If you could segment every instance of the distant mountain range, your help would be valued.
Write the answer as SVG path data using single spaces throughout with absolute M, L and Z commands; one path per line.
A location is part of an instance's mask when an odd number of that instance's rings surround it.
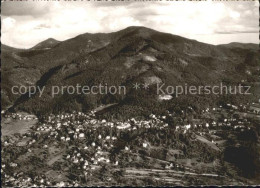
M 259 48 L 259 45 L 258 44 L 250 43 L 242 43 L 232 42 L 232 43 L 220 45 L 218 46 L 222 46 L 230 48 L 239 48 L 246 49 L 250 49 L 254 50 Z
M 102 104 L 119 103 L 103 115 L 108 116 L 119 117 L 129 114 L 144 115 L 149 112 L 154 112 L 156 108 L 164 110 L 178 106 L 191 104 L 198 108 L 207 105 L 225 101 L 255 100 L 259 97 L 257 93 L 259 87 L 253 87 L 254 95 L 244 98 L 234 99 L 237 97 L 201 96 L 183 96 L 179 98 L 174 98 L 170 101 L 159 102 L 154 92 L 156 83 L 164 83 L 168 85 L 182 85 L 186 83 L 190 85 L 213 85 L 222 82 L 234 85 L 242 82 L 253 85 L 259 81 L 259 47 L 255 44 L 232 43 L 224 45 L 210 45 L 171 34 L 159 32 L 145 27 L 129 27 L 120 31 L 106 34 L 102 33 L 92 34 L 86 33 L 65 41 L 58 41 L 54 39 L 48 39 L 27 50 L 16 49 L 5 45 L 1 45 L 2 53 L 1 57 L 2 63 L 2 82 L 1 86 L 2 102 L 2 107 L 6 108 L 12 106 L 11 110 L 23 110 L 39 114 L 64 111 L 80 110 L 86 111 Z M 52 98 L 48 89 L 44 93 L 41 99 L 37 94 L 30 98 L 26 95 L 19 96 L 11 94 L 11 87 L 15 85 L 36 85 L 49 88 L 53 85 L 96 85 L 100 83 L 111 85 L 124 85 L 128 87 L 126 95 L 73 95 L 65 94 Z M 150 84 L 149 90 L 137 91 L 131 86 L 135 83 Z
M 58 41 L 52 38 L 50 38 L 48 39 L 44 41 L 43 41 L 31 48 L 31 50 L 39 50 L 50 49 L 54 47 L 61 42 L 59 41 Z

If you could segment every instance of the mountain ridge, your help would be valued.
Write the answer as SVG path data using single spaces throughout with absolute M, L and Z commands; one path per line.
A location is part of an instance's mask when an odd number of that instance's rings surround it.
M 49 95 L 45 93 L 42 98 L 37 97 L 29 98 L 19 103 L 16 102 L 20 96 L 11 96 L 9 87 L 18 82 L 27 85 L 40 83 L 44 83 L 44 86 L 59 85 L 71 85 L 82 84 L 93 85 L 106 82 L 110 85 L 127 85 L 129 88 L 134 82 L 149 83 L 161 82 L 171 85 L 175 85 L 187 83 L 197 85 L 214 84 L 225 81 L 234 84 L 238 83 L 242 80 L 256 79 L 258 65 L 256 61 L 259 56 L 256 49 L 247 49 L 232 47 L 228 48 L 226 47 L 207 44 L 175 35 L 160 32 L 144 27 L 129 27 L 117 32 L 92 34 L 88 33 L 80 35 L 68 40 L 60 42 L 50 49 L 44 50 L 29 50 L 25 52 L 5 53 L 4 56 L 16 69 L 12 70 L 6 65 L 4 65 L 5 71 L 4 71 L 6 83 L 3 88 L 6 93 L 6 98 L 10 99 L 9 105 L 15 103 L 14 109 L 19 109 L 39 114 L 44 112 L 61 111 L 71 110 L 77 108 L 85 111 L 95 107 L 100 104 L 117 103 L 122 104 L 116 107 L 120 109 L 130 108 L 126 111 L 123 111 L 126 115 L 130 109 L 141 109 L 141 111 L 151 111 L 155 106 L 150 106 L 143 100 L 145 98 L 156 106 L 158 102 L 155 95 L 148 97 L 144 97 L 149 94 L 144 91 L 138 93 L 131 89 L 127 90 L 126 96 L 119 95 L 91 96 L 87 97 L 82 95 L 65 95 L 52 99 Z M 216 101 L 216 96 L 211 96 L 209 101 Z M 33 75 L 29 80 L 35 80 L 30 83 L 28 81 L 28 75 Z M 199 100 L 208 100 L 207 97 L 199 97 Z M 182 100 L 174 98 L 171 102 Z M 19 81 L 14 75 L 19 75 Z M 249 76 L 246 71 L 253 73 Z M 56 70 L 52 74 L 52 70 Z
M 31 48 L 29 49 L 32 50 L 47 49 L 53 48 L 54 47 L 61 42 L 53 38 L 49 38 L 37 44 Z
M 61 41 L 60 41 L 56 39 L 51 37 L 40 42 L 36 44 L 32 47 L 30 48 L 26 48 L 22 50 L 27 50 L 32 49 L 38 45 L 44 42 L 50 41 L 59 42 L 64 42 L 81 36 L 88 35 L 100 35 L 113 34 L 113 33 L 117 34 L 119 32 L 128 31 L 126 30 L 143 29 L 147 29 L 153 31 L 159 32 L 160 33 L 169 34 L 174 36 L 178 36 L 178 35 L 171 33 L 167 33 L 159 31 L 157 31 L 153 29 L 142 26 L 131 26 L 127 27 L 118 31 L 116 31 L 108 33 L 101 32 L 95 33 L 83 33 L 71 38 Z M 213 45 L 215 44 L 211 44 L 204 42 L 199 41 L 195 39 L 190 39 L 188 40 L 193 40 L 198 42 L 215 46 L 219 46 L 236 45 L 254 45 L 259 46 L 259 44 L 255 43 L 251 43 L 233 42 L 228 43 Z M 12 48 L 16 48 L 5 44 L 1 44 L 3 45 Z M 187 37 L 179 36 L 180 37 L 187 39 L 188 39 Z M 15 49 L 19 49 L 21 48 L 17 48 Z

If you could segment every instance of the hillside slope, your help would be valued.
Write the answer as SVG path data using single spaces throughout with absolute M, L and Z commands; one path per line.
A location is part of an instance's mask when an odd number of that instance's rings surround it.
M 221 82 L 232 85 L 238 85 L 241 81 L 245 84 L 258 82 L 259 66 L 257 59 L 259 59 L 259 54 L 258 49 L 248 48 L 227 47 L 222 45 L 216 46 L 202 43 L 171 34 L 163 33 L 143 27 L 129 27 L 120 31 L 108 34 L 84 34 L 68 40 L 61 42 L 49 49 L 35 53 L 35 50 L 31 49 L 25 52 L 16 52 L 15 56 L 10 54 L 1 57 L 5 60 L 8 60 L 15 64 L 11 67 L 16 67 L 17 71 L 25 76 L 19 78 L 20 82 L 27 79 L 26 75 L 31 76 L 32 84 L 46 87 L 43 96 L 36 95 L 30 98 L 24 95 L 11 101 L 14 105 L 13 110 L 19 109 L 39 114 L 78 110 L 86 111 L 102 104 L 117 103 L 120 104 L 113 108 L 104 116 L 109 117 L 113 116 L 120 117 L 128 114 L 141 115 L 141 116 L 160 109 L 164 110 L 176 106 L 176 102 L 186 105 L 191 104 L 196 108 L 214 103 L 221 102 L 224 100 L 232 100 L 231 102 L 242 100 L 255 100 L 256 96 L 242 96 L 232 97 L 208 95 L 209 96 L 181 96 L 168 101 L 160 102 L 156 93 L 156 84 L 163 84 L 172 86 L 181 85 L 215 85 Z M 62 95 L 51 96 L 51 87 L 69 85 L 76 86 L 77 84 L 81 85 L 93 86 L 101 84 L 111 86 L 126 86 L 127 90 L 126 95 L 120 94 L 112 95 L 110 94 L 90 95 L 79 94 L 71 95 L 66 92 Z M 149 90 L 142 89 L 138 90 L 133 88 L 133 83 L 149 84 Z M 11 85 L 18 82 L 15 77 L 10 76 L 4 91 L 7 91 Z M 10 73 L 9 63 L 5 67 L 3 74 Z M 22 64 L 29 66 L 26 69 L 18 68 Z

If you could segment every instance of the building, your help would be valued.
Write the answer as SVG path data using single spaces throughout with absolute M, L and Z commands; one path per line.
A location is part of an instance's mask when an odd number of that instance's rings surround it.
M 260 104 L 251 104 L 249 108 L 250 111 L 252 111 L 257 114 L 260 114 Z

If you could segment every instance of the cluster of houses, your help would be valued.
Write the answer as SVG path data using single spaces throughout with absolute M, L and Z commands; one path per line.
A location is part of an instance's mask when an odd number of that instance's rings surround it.
M 42 146 L 43 149 L 48 149 L 54 143 L 65 145 L 68 148 L 62 156 L 62 160 L 67 161 L 71 168 L 80 169 L 82 175 L 87 181 L 91 176 L 93 171 L 100 169 L 101 166 L 106 165 L 116 168 L 124 162 L 117 156 L 113 153 L 115 146 L 124 134 L 137 134 L 141 135 L 145 130 L 153 130 L 158 131 L 173 128 L 176 132 L 186 134 L 190 132 L 196 132 L 200 135 L 207 133 L 212 133 L 220 127 L 230 127 L 230 128 L 243 131 L 250 128 L 246 126 L 249 123 L 246 118 L 242 119 L 231 117 L 228 118 L 224 117 L 219 121 L 210 119 L 206 120 L 196 119 L 191 123 L 185 123 L 172 127 L 168 123 L 168 118 L 172 118 L 173 115 L 169 112 L 161 116 L 151 114 L 148 120 L 137 120 L 133 118 L 126 121 L 109 122 L 104 119 L 102 120 L 95 119 L 95 111 L 91 111 L 90 113 L 77 112 L 71 113 L 67 113 L 56 115 L 52 114 L 46 117 L 43 123 L 40 123 L 31 128 L 31 132 L 22 135 L 22 138 L 27 140 L 25 147 L 28 149 L 28 153 L 31 153 L 35 144 L 37 144 L 43 134 L 47 138 L 45 143 Z M 1 172 L 4 176 L 6 185 L 7 184 L 18 186 L 35 185 L 39 186 L 43 185 L 45 186 L 54 185 L 45 177 L 40 177 L 36 176 L 33 180 L 29 177 L 25 177 L 21 174 L 6 174 L 5 171 L 6 165 L 12 168 L 17 168 L 17 164 L 13 161 L 8 164 L 2 163 L 2 167 Z M 145 137 L 139 139 L 137 145 L 143 149 L 148 149 L 153 143 L 149 142 Z M 12 113 L 6 116 L 16 119 L 23 120 L 29 120 L 35 118 L 35 117 L 28 115 L 23 116 L 19 114 Z M 126 142 L 121 149 L 123 153 L 131 152 L 133 146 Z M 56 182 L 55 186 L 66 186 L 70 185 L 74 186 L 78 183 L 76 181 L 71 184 L 67 182 Z M 170 163 L 165 166 L 165 169 L 171 169 L 181 166 L 177 164 Z M 207 113 L 210 111 L 217 111 L 222 108 L 221 106 L 217 108 L 205 109 L 203 113 Z M 16 145 L 15 143 L 11 144 L 4 140 L 4 146 Z
M 31 120 L 35 119 L 35 120 L 39 119 L 34 115 L 32 115 L 17 113 L 5 113 L 5 111 L 2 111 L 1 114 L 2 114 L 4 118 L 10 118 L 18 120 Z
M 45 177 L 37 176 L 36 175 L 33 179 L 29 177 L 25 177 L 23 173 L 15 173 L 11 175 L 5 174 L 2 166 L 1 172 L 2 176 L 2 181 L 4 178 L 5 185 L 11 186 L 24 187 L 42 187 L 51 186 L 51 182 Z

